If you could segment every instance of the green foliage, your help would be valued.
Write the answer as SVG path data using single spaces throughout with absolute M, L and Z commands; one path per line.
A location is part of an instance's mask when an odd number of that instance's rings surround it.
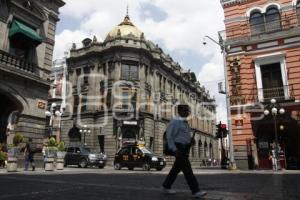
M 23 135 L 19 133 L 16 133 L 14 137 L 13 138 L 13 146 L 18 146 L 22 141 L 23 143 Z
M 0 161 L 4 161 L 7 160 L 7 154 L 5 152 L 1 151 L 0 152 Z
M 59 152 L 60 151 L 65 151 L 65 145 L 63 141 L 59 142 L 57 146 Z
M 54 137 L 50 137 L 52 138 L 48 139 L 48 146 L 51 147 L 55 147 L 56 145 L 56 141 Z

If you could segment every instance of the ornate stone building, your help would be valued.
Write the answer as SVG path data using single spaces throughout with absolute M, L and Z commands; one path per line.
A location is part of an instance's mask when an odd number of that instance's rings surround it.
M 193 117 L 189 121 L 191 127 L 196 131 L 195 144 L 191 151 L 191 157 L 196 161 L 219 157 L 217 142 L 214 137 L 215 117 L 215 109 L 214 100 L 205 89 L 197 80 L 193 72 L 183 70 L 170 56 L 165 54 L 158 46 L 145 39 L 144 33 L 134 26 L 127 15 L 121 23 L 110 31 L 103 42 L 98 42 L 96 38 L 83 40 L 83 47 L 79 48 L 74 44 L 68 59 L 68 79 L 69 83 L 68 92 L 65 111 L 62 121 L 62 140 L 66 141 L 67 145 L 78 144 L 84 144 L 93 149 L 107 153 L 109 160 L 113 158 L 118 148 L 128 141 L 141 141 L 156 153 L 162 154 L 162 139 L 166 126 L 172 115 L 172 108 L 176 103 L 185 102 L 190 104 L 194 113 Z
M 19 132 L 26 137 L 32 137 L 34 141 L 40 143 L 45 136 L 45 112 L 47 100 L 47 96 L 50 84 L 48 78 L 52 64 L 52 57 L 56 25 L 59 13 L 58 9 L 64 5 L 64 1 L 58 0 L 0 0 L 0 143 L 9 143 L 14 133 Z
M 231 114 L 233 130 L 233 137 L 234 151 L 236 162 L 239 168 L 250 168 L 271 169 L 272 167 L 270 156 L 277 143 L 281 167 L 292 169 L 300 168 L 300 125 L 300 67 L 299 63 L 300 55 L 300 0 L 279 0 L 275 1 L 261 0 L 220 0 L 225 13 L 225 22 L 226 30 L 221 33 L 221 39 L 225 40 L 225 46 L 231 48 L 227 48 L 227 69 L 230 88 Z M 275 99 L 278 104 L 271 105 L 270 100 Z M 277 112 L 272 112 L 271 107 L 274 106 L 277 108 Z M 280 108 L 284 109 L 286 113 L 278 112 Z

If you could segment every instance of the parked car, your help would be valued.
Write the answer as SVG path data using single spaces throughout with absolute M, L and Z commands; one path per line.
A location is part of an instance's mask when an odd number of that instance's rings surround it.
M 66 150 L 65 162 L 65 166 L 70 165 L 77 165 L 82 168 L 85 168 L 89 166 L 96 166 L 103 169 L 106 163 L 107 157 L 104 153 L 93 153 L 89 148 L 83 147 L 68 147 Z
M 137 167 L 147 171 L 151 169 L 152 168 L 154 168 L 159 171 L 163 169 L 166 165 L 166 160 L 162 157 L 157 156 L 149 150 L 143 146 L 139 145 L 128 145 L 124 147 L 118 150 L 118 151 L 115 155 L 114 164 L 114 168 L 119 171 L 122 167 L 126 167 L 130 170 L 132 170 Z

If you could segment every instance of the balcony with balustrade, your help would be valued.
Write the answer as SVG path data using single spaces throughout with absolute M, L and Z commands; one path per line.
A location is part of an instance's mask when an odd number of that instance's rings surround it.
M 281 87 L 267 88 L 258 88 L 257 91 L 258 92 L 257 99 L 258 102 L 262 102 L 262 103 L 266 102 L 270 102 L 271 99 L 276 99 L 278 103 L 279 102 L 283 102 L 294 101 L 295 99 L 293 85 L 285 85 Z
M 20 76 L 26 76 L 27 78 L 30 77 L 34 79 L 42 79 L 47 80 L 47 76 L 43 77 L 42 76 L 48 73 L 43 69 L 41 68 L 35 63 L 20 57 L 14 55 L 10 53 L 0 50 L 0 70 L 3 71 L 16 74 Z
M 292 14 L 285 14 L 280 17 L 280 19 L 262 23 L 257 23 L 251 24 L 249 20 L 247 20 L 235 25 L 228 25 L 225 30 L 219 32 L 219 35 L 222 40 L 226 41 L 226 44 L 231 45 L 235 45 L 244 44 L 261 41 L 268 40 L 271 38 L 279 38 L 288 37 L 296 35 L 299 35 L 300 29 L 300 15 L 294 13 Z

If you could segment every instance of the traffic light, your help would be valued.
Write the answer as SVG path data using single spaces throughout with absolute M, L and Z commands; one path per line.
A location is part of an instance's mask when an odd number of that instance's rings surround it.
M 221 121 L 220 123 L 216 125 L 216 138 L 218 138 L 218 139 L 222 137 L 221 126 Z
M 222 124 L 220 121 L 220 123 L 216 125 L 216 138 L 223 138 L 227 137 L 228 133 L 228 131 L 226 125 L 227 124 Z
M 227 138 L 228 131 L 226 125 L 227 124 L 222 124 L 220 125 L 221 129 L 221 137 L 225 138 L 226 136 Z

